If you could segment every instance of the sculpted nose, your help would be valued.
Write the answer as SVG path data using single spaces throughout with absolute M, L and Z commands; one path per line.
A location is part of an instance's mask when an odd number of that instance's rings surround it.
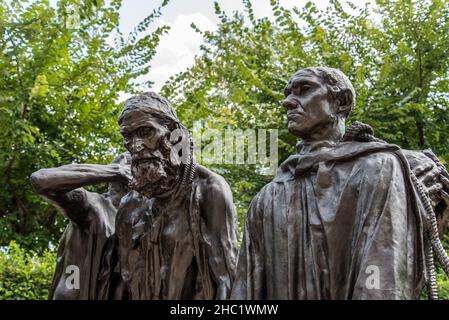
M 137 153 L 143 150 L 144 147 L 143 140 L 139 138 L 134 138 L 132 144 L 132 151 L 133 153 Z
M 296 109 L 297 105 L 297 103 L 288 98 L 287 98 L 283 101 L 283 105 L 287 110 L 291 110 Z

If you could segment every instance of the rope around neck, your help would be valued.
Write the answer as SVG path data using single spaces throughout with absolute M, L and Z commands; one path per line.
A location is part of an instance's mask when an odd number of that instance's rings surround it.
M 183 166 L 183 173 L 182 177 L 180 181 L 181 185 L 190 185 L 193 181 L 194 176 L 196 171 L 197 164 L 194 162 L 193 153 L 193 141 L 191 137 L 189 136 L 190 147 L 189 150 L 189 162 Z

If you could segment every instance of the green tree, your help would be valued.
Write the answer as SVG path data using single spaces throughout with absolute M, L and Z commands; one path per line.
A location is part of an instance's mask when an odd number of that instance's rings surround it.
M 57 242 L 64 223 L 52 206 L 43 201 L 32 192 L 28 178 L 31 173 L 39 168 L 56 166 L 74 162 L 104 162 L 110 160 L 121 144 L 116 120 L 120 108 L 119 97 L 121 93 L 132 93 L 139 89 L 138 77 L 148 72 L 160 37 L 168 31 L 168 27 L 151 28 L 151 24 L 161 13 L 161 7 L 156 9 L 135 27 L 129 35 L 123 36 L 118 29 L 121 0 L 66 0 L 58 1 L 57 8 L 51 7 L 48 0 L 20 1 L 0 1 L 0 185 L 0 245 L 8 244 L 11 238 L 32 247 L 46 247 L 49 241 Z M 143 83 L 144 87 L 152 83 Z M 164 0 L 162 6 L 168 3 Z
M 449 93 L 449 32 L 449 0 L 402 1 L 392 0 L 377 1 L 375 5 L 366 5 L 361 7 L 349 2 L 350 10 L 345 10 L 339 1 L 332 0 L 327 8 L 320 11 L 311 0 L 301 8 L 285 9 L 276 1 L 271 1 L 273 18 L 255 18 L 250 0 L 243 0 L 246 12 L 236 12 L 228 16 L 215 2 L 215 10 L 220 22 L 217 31 L 213 32 L 199 30 L 196 26 L 191 26 L 205 38 L 201 53 L 192 67 L 174 77 L 164 86 L 163 91 L 177 108 L 180 117 L 189 125 L 194 121 L 207 118 L 205 127 L 222 128 L 279 128 L 279 161 L 283 161 L 294 149 L 296 139 L 285 130 L 285 112 L 282 107 L 283 89 L 289 77 L 299 69 L 309 66 L 323 65 L 341 69 L 350 77 L 357 90 L 357 106 L 349 121 L 358 120 L 372 124 L 378 137 L 411 149 L 422 149 L 431 146 L 446 164 L 449 160 L 449 119 L 448 113 Z M 252 197 L 264 183 L 264 179 L 248 180 L 248 166 L 232 166 L 223 173 L 234 187 L 245 186 L 246 190 L 236 194 L 240 214 L 244 214 Z
M 49 290 L 53 277 L 54 269 L 56 262 L 56 252 L 48 249 L 43 250 L 40 254 L 26 248 L 20 246 L 12 240 L 7 249 L 0 250 L 0 299 L 20 300 L 25 299 L 47 299 Z

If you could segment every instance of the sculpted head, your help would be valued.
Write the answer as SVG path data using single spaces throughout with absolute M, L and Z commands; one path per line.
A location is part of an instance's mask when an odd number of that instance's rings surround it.
M 180 142 L 184 138 L 179 135 L 174 135 L 173 132 L 180 131 L 184 132 L 183 128 L 178 119 L 176 112 L 170 105 L 166 99 L 152 92 L 148 92 L 131 98 L 126 101 L 122 112 L 118 120 L 126 149 L 130 152 L 132 158 L 131 165 L 131 171 L 133 178 L 130 184 L 131 188 L 150 198 L 156 196 L 163 194 L 172 189 L 179 177 L 181 168 L 181 159 L 174 145 Z
M 285 99 L 283 103 L 287 110 L 287 114 L 288 128 L 289 132 L 305 140 L 339 140 L 344 133 L 344 124 L 355 104 L 355 91 L 351 83 L 345 74 L 337 69 L 321 67 L 301 69 L 293 75 L 286 86 L 284 91 Z

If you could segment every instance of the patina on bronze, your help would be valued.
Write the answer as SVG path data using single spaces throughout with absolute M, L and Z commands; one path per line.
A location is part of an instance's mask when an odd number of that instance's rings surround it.
M 253 200 L 246 218 L 244 236 L 238 263 L 236 278 L 231 297 L 235 299 L 418 299 L 429 273 L 426 256 L 429 246 L 425 232 L 426 211 L 418 189 L 406 155 L 399 147 L 374 138 L 369 126 L 357 124 L 345 133 L 345 122 L 355 104 L 355 91 L 349 80 L 341 71 L 330 68 L 309 68 L 298 71 L 286 85 L 284 105 L 287 109 L 288 131 L 302 139 L 296 154 L 289 157 L 279 168 L 274 180 L 263 188 Z M 415 162 L 416 174 L 426 186 L 431 186 L 433 178 L 442 176 L 441 171 L 434 175 L 435 164 L 428 156 L 423 163 Z M 442 197 L 447 197 L 440 184 L 437 188 L 427 188 L 427 196 L 432 196 L 435 207 Z M 408 152 L 409 158 L 422 159 L 416 153 Z M 378 275 L 377 279 L 369 278 Z
M 124 197 L 117 214 L 116 225 L 116 234 L 119 264 L 122 278 L 126 288 L 122 298 L 133 299 L 225 299 L 229 297 L 234 277 L 237 252 L 236 229 L 236 216 L 230 188 L 222 177 L 201 166 L 194 163 L 189 133 L 179 121 L 175 111 L 164 98 L 154 93 L 149 92 L 127 100 L 119 119 L 119 123 L 126 147 L 132 155 L 132 171 L 133 179 L 130 185 L 134 190 Z
M 131 176 L 129 167 L 130 159 L 129 154 L 123 154 L 116 157 L 110 165 L 84 164 L 77 164 L 67 165 L 55 168 L 42 169 L 32 174 L 30 178 L 34 190 L 40 195 L 58 208 L 68 218 L 69 222 L 62 236 L 58 250 L 56 267 L 52 285 L 49 292 L 49 298 L 61 300 L 74 299 L 100 299 L 109 297 L 109 281 L 114 280 L 112 275 L 106 278 L 107 283 L 103 282 L 101 276 L 102 264 L 108 261 L 109 257 L 103 254 L 109 250 L 110 242 L 115 231 L 115 218 L 121 198 L 129 192 L 127 185 Z M 109 183 L 108 193 L 102 194 L 88 191 L 82 187 L 100 183 Z M 71 266 L 75 266 L 79 271 L 79 288 L 68 286 L 66 281 L 74 269 L 66 269 Z M 113 286 L 119 286 L 117 281 Z
M 288 131 L 302 139 L 293 155 L 281 165 L 273 181 L 262 189 L 252 202 L 245 224 L 245 232 L 235 279 L 236 247 L 236 215 L 229 186 L 222 177 L 195 163 L 190 136 L 167 101 L 155 93 L 146 93 L 127 100 L 119 119 L 120 128 L 131 156 L 121 155 L 110 165 L 70 165 L 37 171 L 30 178 L 35 191 L 59 208 L 70 220 L 62 237 L 50 299 L 225 299 L 230 297 L 239 299 L 417 299 L 423 286 L 427 284 L 430 298 L 437 299 L 434 253 L 449 274 L 449 260 L 438 238 L 438 218 L 440 235 L 447 226 L 449 214 L 449 174 L 431 151 L 408 151 L 375 138 L 371 126 L 357 122 L 345 130 L 345 122 L 355 104 L 355 91 L 346 76 L 334 68 L 307 68 L 295 74 L 286 87 L 284 105 L 287 109 Z M 80 289 L 68 288 L 66 267 L 73 265 L 80 268 Z M 102 182 L 110 183 L 109 192 L 103 195 L 87 191 L 82 187 Z M 373 270 L 377 270 L 377 280 L 372 281 Z M 128 193 L 127 182 L 134 191 Z

